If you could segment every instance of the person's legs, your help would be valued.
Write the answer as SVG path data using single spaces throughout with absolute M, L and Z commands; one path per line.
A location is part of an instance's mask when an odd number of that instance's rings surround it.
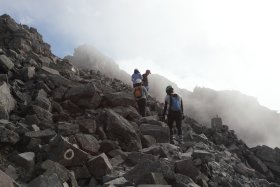
M 179 139 L 179 143 L 182 143 L 183 142 L 182 127 L 182 117 L 181 113 L 177 113 L 176 115 L 176 119 L 175 119 L 177 131 Z
M 142 99 L 144 98 L 140 99 L 137 101 L 140 115 L 143 117 L 145 117 L 146 103 L 146 99 Z
M 174 136 L 173 129 L 174 117 L 171 113 L 169 114 L 168 115 L 168 125 L 170 133 L 170 143 L 173 144 L 174 144 Z

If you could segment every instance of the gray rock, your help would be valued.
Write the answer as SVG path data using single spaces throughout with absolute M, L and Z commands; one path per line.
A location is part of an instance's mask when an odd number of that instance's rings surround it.
M 126 106 L 116 106 L 118 107 L 114 107 L 113 110 L 117 113 L 124 117 L 126 119 L 130 121 L 132 121 L 137 122 L 140 118 L 140 116 L 138 112 L 134 107 L 130 106 L 124 107 Z
M 141 124 L 140 127 L 140 131 L 141 131 L 143 135 L 150 135 L 154 137 L 158 143 L 165 143 L 169 142 L 169 129 L 168 127 L 164 127 L 156 125 L 145 124 Z
M 55 139 L 50 142 L 47 150 L 48 156 L 49 159 L 53 161 L 57 162 L 65 166 L 80 166 L 86 163 L 90 155 L 87 153 L 81 150 L 70 143 L 64 138 L 60 136 L 57 136 Z
M 127 161 L 131 163 L 133 165 L 139 164 L 140 163 L 146 160 L 155 161 L 159 160 L 158 159 L 158 157 L 150 154 L 146 154 L 141 152 L 131 152 L 129 153 L 128 154 Z
M 98 140 L 93 136 L 88 134 L 83 134 L 79 133 L 81 134 L 76 134 L 75 137 L 77 141 L 80 148 L 85 151 L 92 154 L 93 155 L 97 155 L 98 151 L 100 147 Z
M 139 178 L 138 181 L 135 181 L 136 184 L 152 184 L 163 185 L 167 185 L 167 183 L 162 174 L 160 173 L 156 173 L 152 172 L 147 174 L 146 174 Z
M 48 67 L 52 61 L 51 59 L 45 56 L 43 56 L 39 58 L 40 63 L 41 61 L 42 66 L 44 66 Z
M 106 109 L 105 126 L 104 130 L 109 138 L 114 140 L 114 139 L 118 141 L 120 145 L 121 148 L 126 151 L 133 151 L 140 150 L 142 147 L 140 137 L 138 133 L 137 129 L 121 116 L 110 109 Z
M 14 187 L 13 181 L 12 178 L 7 175 L 7 174 L 0 170 L 0 186 L 3 187 Z
M 86 133 L 92 134 L 96 132 L 96 121 L 93 119 L 79 119 L 75 122 L 78 124 L 79 124 L 80 130 L 81 132 Z
M 79 127 L 79 126 L 80 125 L 71 123 L 63 122 L 59 122 L 57 126 L 57 132 L 62 135 L 65 136 L 72 135 L 80 132 Z
M 125 92 L 117 92 L 115 93 L 105 94 L 104 97 L 104 101 L 106 106 L 114 107 L 121 106 L 131 106 L 135 107 L 136 106 L 136 102 L 134 97 L 133 94 L 129 94 Z
M 258 158 L 254 155 L 249 155 L 247 158 L 247 160 L 251 167 L 252 167 L 261 173 L 266 174 L 268 171 L 268 169 L 266 165 Z
M 107 156 L 103 153 L 89 160 L 87 164 L 88 168 L 90 172 L 95 178 L 99 179 L 103 177 L 105 175 L 111 173 L 112 169 L 113 169 L 111 163 L 109 161 Z
M 234 165 L 234 170 L 238 173 L 244 176 L 251 177 L 255 176 L 255 170 L 247 167 L 244 163 L 241 162 Z
M 35 114 L 38 119 L 49 123 L 52 122 L 52 113 L 49 112 L 49 111 L 42 108 L 38 106 L 34 105 L 33 104 L 30 108 L 30 113 L 31 115 Z
M 65 94 L 64 97 L 65 99 L 69 99 L 74 102 L 76 102 L 80 100 L 82 98 L 88 97 L 92 97 L 96 94 L 97 90 L 97 89 L 93 83 L 89 83 L 87 84 L 81 85 L 70 88 Z
M 35 153 L 33 152 L 23 152 L 25 153 L 21 153 L 17 155 L 11 155 L 9 159 L 19 166 L 20 166 L 26 169 L 26 171 L 29 171 L 33 169 L 35 165 Z
M 121 156 L 125 161 L 127 159 L 128 155 L 128 153 L 124 152 L 120 149 L 115 149 L 105 154 L 109 155 L 108 156 L 112 158 L 112 157 Z
M 158 116 L 145 116 L 147 117 L 142 117 L 139 121 L 140 124 L 146 123 L 147 124 L 162 126 L 164 126 L 164 123 L 160 121 L 159 120 Z
M 3 54 L 4 55 L 0 55 L 0 67 L 1 71 L 5 73 L 7 72 L 14 67 L 14 64 L 7 56 Z
M 195 158 L 199 158 L 203 160 L 208 161 L 214 158 L 214 155 L 211 153 L 207 151 L 195 149 L 194 150 L 192 154 L 192 157 Z
M 46 160 L 41 164 L 41 168 L 45 171 L 43 175 L 46 176 L 50 176 L 54 174 L 56 174 L 59 179 L 62 183 L 67 182 L 69 181 L 72 185 L 74 187 L 78 187 L 76 179 L 73 176 L 65 167 L 58 163 L 54 162 L 50 160 Z
M 44 129 L 46 130 L 34 131 L 30 131 L 25 133 L 25 136 L 31 139 L 32 138 L 36 138 L 45 139 L 49 140 L 56 135 L 56 132 L 54 130 L 48 129 Z
M 119 177 L 121 178 L 117 178 L 113 180 L 107 182 L 102 186 L 108 186 L 112 185 L 117 186 L 125 186 L 129 183 L 128 182 L 124 177 Z
M 49 74 L 57 75 L 61 75 L 60 74 L 57 70 L 44 66 L 40 69 L 44 70 L 42 71 Z
M 118 166 L 125 162 L 125 159 L 120 155 L 118 155 L 116 156 L 111 159 L 110 160 L 111 165 L 114 167 L 114 166 Z
M 142 150 L 143 153 L 150 154 L 152 155 L 161 157 L 166 158 L 168 157 L 167 153 L 165 152 L 161 146 L 157 145 L 153 145 L 153 146 L 143 149 Z
M 8 78 L 7 74 L 0 74 L 0 81 L 3 82 L 8 82 Z
M 21 80 L 23 81 L 27 81 L 33 78 L 35 74 L 35 67 L 23 67 L 23 68 L 17 71 L 17 73 L 16 77 Z
M 30 182 L 27 186 L 28 187 L 51 187 L 49 186 L 54 187 L 64 187 L 62 182 L 59 179 L 57 175 L 58 174 L 53 173 L 53 174 L 46 176 L 45 175 L 41 175 L 36 178 Z
M 130 182 L 132 183 L 136 181 L 141 181 L 139 180 L 143 177 L 141 176 L 148 174 L 152 172 L 160 172 L 161 170 L 161 166 L 159 162 L 155 162 L 151 160 L 144 159 L 132 169 L 125 173 L 123 176 L 125 178 Z
M 175 175 L 175 179 L 176 183 L 174 186 L 179 186 L 194 187 L 199 187 L 199 186 L 195 184 L 193 180 L 189 177 L 188 176 L 176 173 Z
M 15 180 L 18 179 L 18 175 L 16 170 L 15 167 L 11 166 L 13 165 L 8 165 L 7 170 L 6 168 L 5 173 L 13 179 Z
M 155 144 L 156 144 L 156 140 L 153 136 L 149 135 L 145 135 L 141 136 L 142 147 L 145 148 L 147 148 Z
M 48 111 L 51 111 L 51 106 L 52 108 L 50 100 L 46 97 L 42 96 L 37 96 L 34 102 L 34 104 Z
M 198 176 L 200 172 L 199 171 L 195 166 L 192 160 L 188 159 L 189 160 L 182 160 L 175 162 L 175 172 L 181 174 L 185 175 L 192 178 L 193 180 L 197 180 L 196 179 Z
M 100 151 L 106 153 L 107 153 L 113 150 L 118 149 L 120 148 L 118 142 L 116 141 L 114 141 L 106 139 L 102 141 L 100 145 Z
M 19 135 L 16 133 L 4 127 L 0 126 L 0 143 L 5 143 L 16 144 L 20 139 Z
M 16 101 L 13 97 L 10 92 L 10 90 L 8 86 L 5 82 L 1 82 L 3 83 L 0 83 L 0 118 L 3 119 L 7 119 L 9 118 L 8 114 L 13 110 L 14 110 L 16 105 Z
M 96 92 L 94 96 L 90 97 L 81 98 L 78 102 L 77 105 L 80 107 L 88 109 L 95 109 L 99 107 L 102 101 L 102 97 L 99 95 L 100 94 Z
M 74 172 L 76 179 L 90 179 L 92 176 L 89 171 L 86 165 L 82 165 L 84 166 L 78 167 L 69 168 L 70 170 Z

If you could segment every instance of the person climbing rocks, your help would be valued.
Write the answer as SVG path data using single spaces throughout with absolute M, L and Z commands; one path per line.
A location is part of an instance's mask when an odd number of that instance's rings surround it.
M 143 78 L 141 74 L 138 69 L 134 69 L 134 73 L 132 74 L 131 79 L 133 83 L 133 87 L 135 87 L 137 83 L 135 82 L 139 79 L 140 79 L 142 83 Z
M 146 70 L 146 72 L 142 75 L 143 79 L 143 83 L 144 87 L 148 90 L 146 91 L 149 91 L 148 80 L 148 75 L 151 74 L 150 70 Z
M 143 117 L 145 116 L 146 110 L 146 102 L 148 94 L 148 93 L 146 89 L 142 84 L 142 80 L 140 79 L 138 79 L 134 82 L 136 83 L 134 88 L 134 92 L 133 93 L 135 98 L 137 102 L 138 107 L 140 115 Z
M 175 139 L 173 131 L 173 125 L 174 121 L 176 122 L 176 126 L 178 135 L 178 141 L 181 145 L 183 142 L 183 137 L 181 123 L 182 125 L 182 119 L 184 118 L 183 107 L 183 102 L 181 96 L 177 95 L 179 94 L 174 93 L 174 90 L 172 86 L 167 86 L 166 88 L 166 92 L 167 94 L 165 98 L 165 102 L 163 114 L 163 122 L 165 119 L 166 111 L 167 113 L 167 122 L 170 132 L 170 143 L 173 144 Z

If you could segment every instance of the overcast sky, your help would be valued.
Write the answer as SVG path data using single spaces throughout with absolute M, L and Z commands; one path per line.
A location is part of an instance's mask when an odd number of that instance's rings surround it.
M 276 0 L 210 0 L 95 0 L 50 0 L 46 1 L 40 0 L 0 0 L 0 13 L 10 14 L 16 21 L 33 26 L 43 35 L 45 41 L 51 44 L 54 53 L 61 57 L 73 53 L 74 48 L 85 43 L 93 45 L 103 53 L 118 62 L 121 68 L 131 74 L 135 67 L 139 68 L 143 73 L 145 69 L 150 69 L 154 73 L 160 74 L 175 82 L 182 88 L 186 88 L 192 91 L 195 86 L 207 87 L 218 90 L 231 89 L 238 90 L 248 95 L 256 97 L 262 105 L 280 111 L 279 63 L 280 59 L 280 1 Z

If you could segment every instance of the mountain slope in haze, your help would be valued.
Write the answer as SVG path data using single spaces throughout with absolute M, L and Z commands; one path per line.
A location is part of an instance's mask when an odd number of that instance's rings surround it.
M 89 69 L 98 70 L 102 73 L 107 75 L 109 77 L 118 79 L 125 83 L 130 84 L 131 84 L 130 80 L 130 76 L 124 71 L 120 69 L 118 65 L 111 59 L 100 52 L 94 47 L 89 45 L 84 45 L 80 46 L 74 50 L 74 54 L 64 57 L 67 59 L 75 66 L 82 69 Z
M 226 124 L 232 129 L 250 146 L 261 144 L 272 146 L 279 146 L 280 138 L 277 137 L 280 132 L 279 124 L 280 120 L 280 115 L 274 111 L 260 105 L 254 97 L 248 96 L 237 91 L 217 91 L 207 88 L 203 88 L 197 87 L 191 92 L 185 89 L 180 89 L 175 83 L 160 75 L 154 74 L 149 75 L 150 95 L 161 101 L 163 101 L 166 94 L 165 89 L 167 85 L 172 85 L 177 93 L 178 93 L 183 97 L 186 114 L 200 122 L 206 125 L 210 125 L 210 119 L 217 115 L 221 116 Z M 66 57 L 76 66 L 82 68 L 92 68 L 97 69 L 108 76 L 119 79 L 131 86 L 130 75 L 119 68 L 119 66 L 111 59 L 101 53 L 91 46 L 84 45 L 77 48 L 72 56 Z

